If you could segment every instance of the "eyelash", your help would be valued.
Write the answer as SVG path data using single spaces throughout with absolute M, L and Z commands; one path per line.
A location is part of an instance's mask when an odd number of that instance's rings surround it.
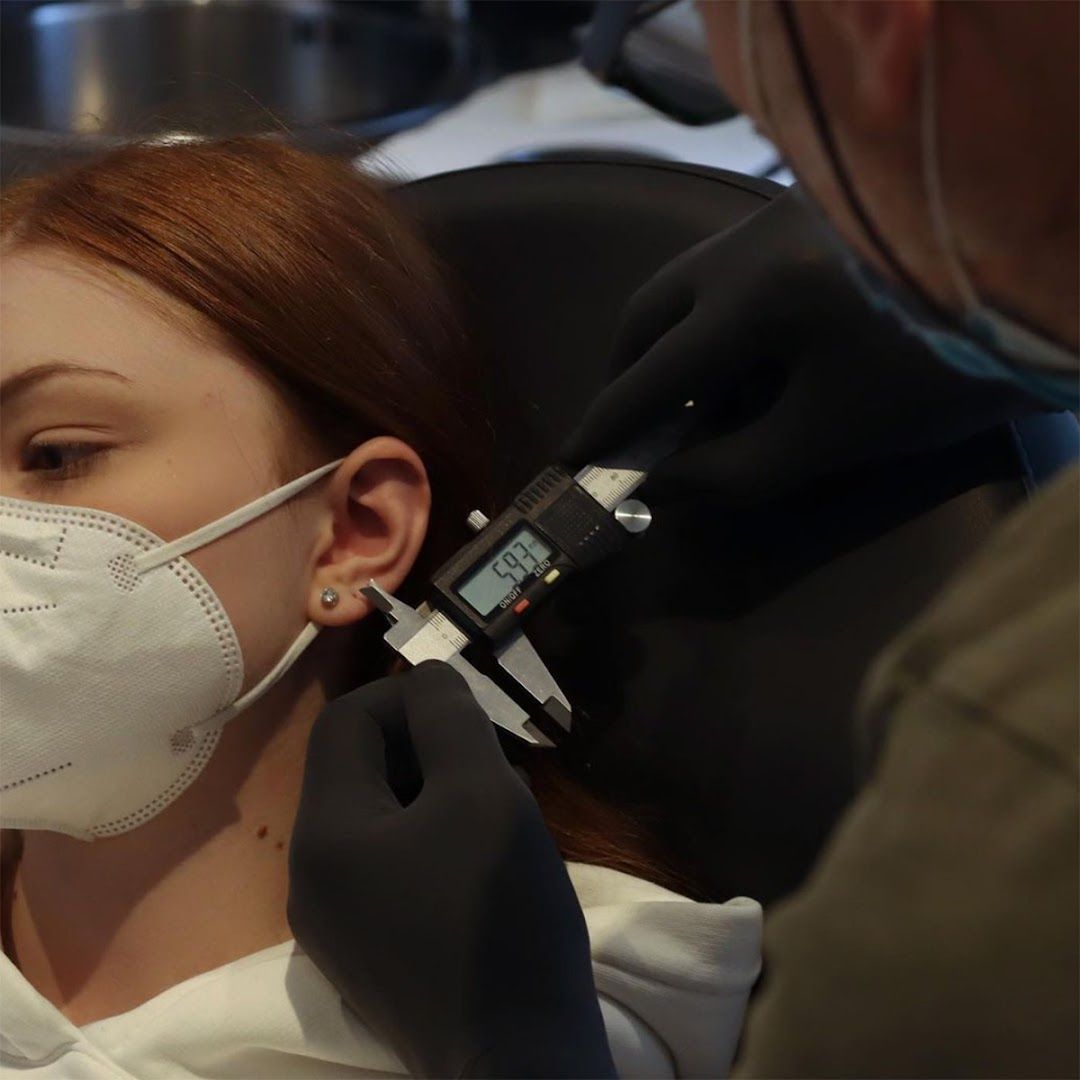
M 38 478 L 46 482 L 65 481 L 84 476 L 96 463 L 93 459 L 101 459 L 110 449 L 102 444 L 74 441 L 45 441 L 27 446 L 23 466 L 24 470 L 38 474 Z M 63 453 L 67 452 L 82 451 L 83 455 L 73 462 L 64 463 L 52 468 L 34 468 L 32 463 L 34 454 L 42 451 Z

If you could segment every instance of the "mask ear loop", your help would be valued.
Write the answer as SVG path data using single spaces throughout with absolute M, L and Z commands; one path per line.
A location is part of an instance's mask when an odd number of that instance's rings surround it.
M 740 0 L 738 8 L 738 20 L 740 60 L 751 112 L 761 116 L 772 127 L 772 120 L 755 54 L 752 30 L 752 12 L 759 0 Z
M 903 265 L 875 225 L 855 188 L 853 180 L 846 166 L 824 108 L 810 66 L 799 23 L 790 0 L 779 0 L 779 13 L 786 29 L 796 69 L 818 138 L 833 170 L 834 177 L 846 199 L 850 210 L 858 222 L 871 246 L 882 260 L 911 293 L 922 301 L 936 314 L 947 317 Z
M 344 458 L 339 458 L 295 479 L 273 491 L 260 496 L 241 507 L 177 539 L 134 556 L 135 569 L 141 574 L 197 549 L 279 506 L 341 464 Z
M 978 311 L 980 304 L 972 282 L 961 260 L 956 239 L 945 207 L 940 165 L 939 136 L 937 119 L 936 54 L 936 31 L 932 20 L 924 54 L 922 68 L 921 132 L 922 138 L 922 170 L 932 229 L 953 284 L 967 313 L 971 316 Z
M 173 541 L 134 557 L 134 564 L 140 574 L 165 564 L 230 532 L 277 507 L 333 470 L 346 459 L 340 458 L 305 474 L 269 493 L 260 496 L 236 510 Z M 268 691 L 289 669 L 320 632 L 321 626 L 310 619 L 270 671 L 254 686 L 230 705 L 200 723 L 192 725 L 193 732 L 220 726 L 237 715 Z
M 229 706 L 209 718 L 201 724 L 193 725 L 195 729 L 221 725 L 237 715 L 268 691 L 290 668 L 320 632 L 321 627 L 310 619 L 272 669 L 254 686 Z

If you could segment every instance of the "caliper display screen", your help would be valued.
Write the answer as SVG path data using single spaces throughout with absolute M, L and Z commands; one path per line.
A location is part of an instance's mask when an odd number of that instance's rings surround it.
M 519 586 L 528 579 L 536 577 L 550 565 L 553 550 L 528 527 L 522 526 L 508 537 L 505 542 L 458 584 L 454 590 L 459 596 L 483 617 L 487 617 L 498 608 L 507 606 L 507 602 L 517 594 Z

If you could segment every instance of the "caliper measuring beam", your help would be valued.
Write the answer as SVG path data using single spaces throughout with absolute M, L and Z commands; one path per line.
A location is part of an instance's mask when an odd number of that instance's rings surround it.
M 496 725 L 530 743 L 548 746 L 571 729 L 571 705 L 525 633 L 523 622 L 571 577 L 604 561 L 622 548 L 629 535 L 645 532 L 652 520 L 648 507 L 632 497 L 654 467 L 683 442 L 694 418 L 693 402 L 688 402 L 676 420 L 607 460 L 585 466 L 573 475 L 561 465 L 548 466 L 520 491 L 508 508 L 492 520 L 478 510 L 468 514 L 467 525 L 476 535 L 439 569 L 432 581 L 428 600 L 415 609 L 371 582 L 361 590 L 392 624 L 383 639 L 412 666 L 431 658 L 448 663 L 463 676 L 483 710 Z M 484 673 L 463 654 L 479 649 L 493 656 L 498 666 L 528 697 L 533 712 L 522 707 L 493 677 Z

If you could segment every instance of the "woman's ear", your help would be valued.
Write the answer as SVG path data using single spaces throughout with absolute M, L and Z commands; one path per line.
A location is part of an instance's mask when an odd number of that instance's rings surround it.
M 342 462 L 327 488 L 328 514 L 325 537 L 321 538 L 309 597 L 308 618 L 324 626 L 345 626 L 371 613 L 373 605 L 359 592 L 372 578 L 389 593 L 398 589 L 408 575 L 424 543 L 430 515 L 431 495 L 426 469 L 416 452 L 402 440 L 384 435 L 361 444 Z M 329 608 L 323 601 L 323 593 L 331 588 L 339 598 Z

